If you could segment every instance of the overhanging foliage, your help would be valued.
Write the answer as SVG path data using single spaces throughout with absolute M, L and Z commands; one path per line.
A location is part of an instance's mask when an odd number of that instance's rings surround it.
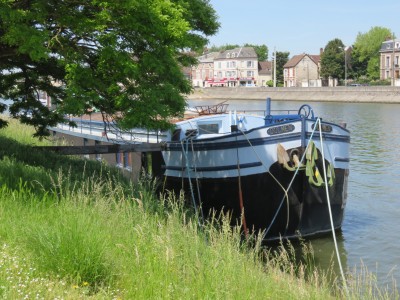
M 84 0 L 80 1 L 68 0 L 64 1 L 50 0 L 16 1 L 0 0 L 0 97 L 13 100 L 10 110 L 13 117 L 19 117 L 21 121 L 35 126 L 37 135 L 42 136 L 48 134 L 46 127 L 53 126 L 64 119 L 65 114 L 79 115 L 90 112 L 95 107 L 105 116 L 111 116 L 118 121 L 121 128 L 142 127 L 154 129 L 163 129 L 169 126 L 168 118 L 182 114 L 185 104 L 184 94 L 190 93 L 191 85 L 182 72 L 182 68 L 196 63 L 195 58 L 187 53 L 203 48 L 207 41 L 207 36 L 215 34 L 219 27 L 216 13 L 207 0 L 182 0 L 166 1 L 162 0 L 108 1 Z M 38 101 L 38 91 L 45 91 L 51 97 L 54 110 L 50 110 Z M 31 111 L 29 116 L 21 115 L 21 111 Z M 6 107 L 0 106 L 0 112 L 4 111 Z

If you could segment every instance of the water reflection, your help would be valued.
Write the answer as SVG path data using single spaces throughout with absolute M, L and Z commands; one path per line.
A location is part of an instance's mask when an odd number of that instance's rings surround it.
M 311 240 L 312 245 L 315 257 L 316 266 L 323 270 L 332 270 L 337 277 L 340 277 L 340 269 L 339 265 L 335 251 L 335 247 L 332 236 L 328 235 L 320 238 Z M 336 234 L 337 244 L 339 252 L 339 256 L 343 270 L 347 270 L 347 253 L 345 248 L 344 243 L 343 235 L 341 231 L 337 231 Z

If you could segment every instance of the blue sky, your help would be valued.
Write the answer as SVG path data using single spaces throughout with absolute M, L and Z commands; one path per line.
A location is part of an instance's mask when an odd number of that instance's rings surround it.
M 242 45 L 246 43 L 259 45 L 264 44 L 269 48 L 269 60 L 274 47 L 279 51 L 290 52 L 289 58 L 300 53 L 319 54 L 319 48 L 324 48 L 329 41 L 337 38 L 341 39 L 346 46 L 351 45 L 355 42 L 358 33 L 366 33 L 373 27 L 378 26 L 390 29 L 396 37 L 400 37 L 400 0 L 383 0 L 379 1 L 371 0 L 336 0 L 332 1 L 320 0 L 288 0 L 284 1 L 252 0 L 209 0 L 218 14 L 221 27 L 217 34 L 209 38 L 210 46 L 214 45 L 219 46 L 227 44 L 237 44 Z

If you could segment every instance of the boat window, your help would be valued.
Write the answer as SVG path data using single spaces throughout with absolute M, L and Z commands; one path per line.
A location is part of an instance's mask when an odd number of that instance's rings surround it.
M 199 134 L 212 134 L 219 133 L 219 124 L 217 123 L 208 123 L 206 124 L 198 124 Z

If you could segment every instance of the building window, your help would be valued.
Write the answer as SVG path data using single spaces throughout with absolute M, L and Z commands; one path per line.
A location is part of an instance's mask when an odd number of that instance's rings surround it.
M 252 71 L 247 71 L 247 77 L 253 77 L 254 76 L 254 72 Z
M 386 68 L 389 68 L 390 64 L 390 57 L 388 56 L 386 56 Z
M 399 65 L 399 56 L 396 56 L 395 59 L 395 66 L 398 67 Z
M 222 69 L 221 68 L 221 62 L 218 62 L 218 68 Z
M 232 67 L 235 68 L 236 66 L 236 61 L 232 61 Z
M 386 75 L 385 79 L 386 79 L 390 78 L 389 71 L 386 71 Z
M 253 61 L 247 61 L 247 67 L 253 67 Z

